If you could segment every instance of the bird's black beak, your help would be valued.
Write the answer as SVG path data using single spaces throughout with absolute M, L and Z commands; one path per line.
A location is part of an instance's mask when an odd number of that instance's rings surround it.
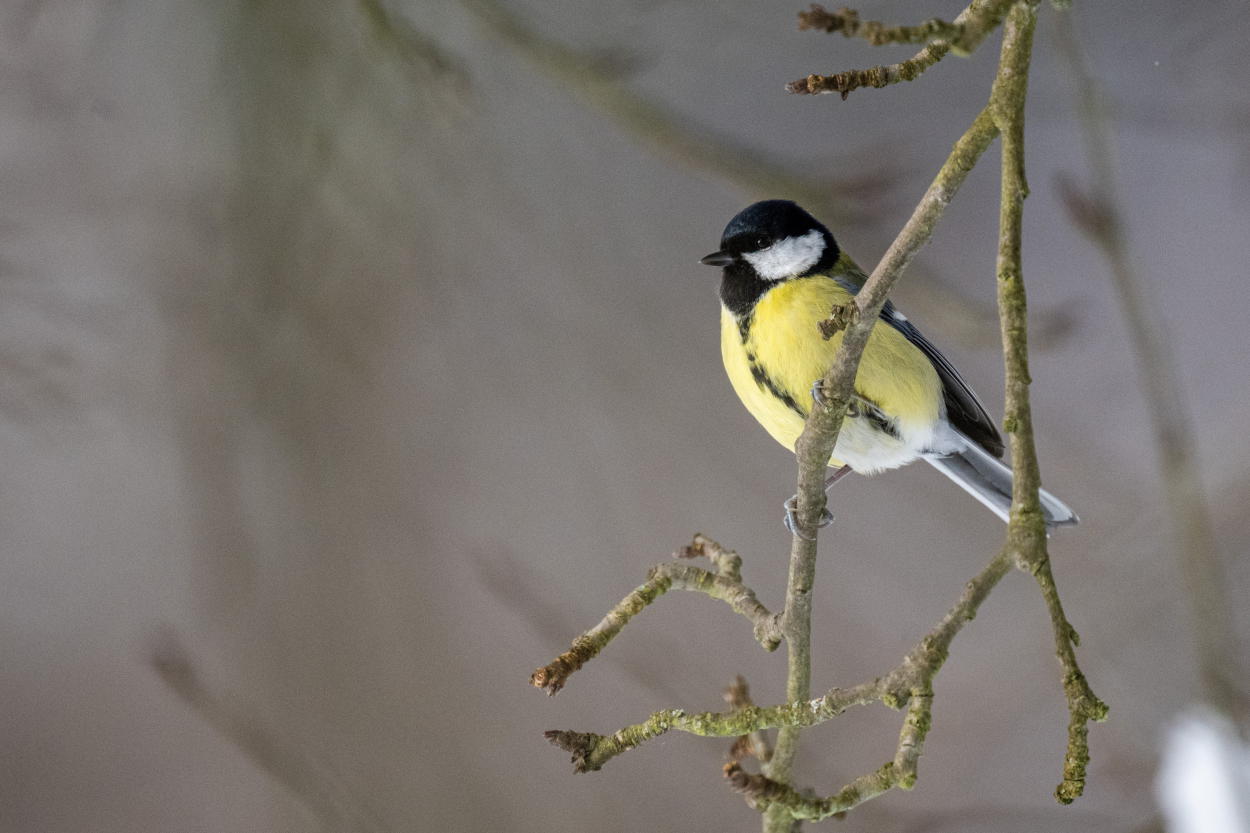
M 725 251 L 718 251 L 707 255 L 700 259 L 700 263 L 711 266 L 724 267 L 732 264 L 735 260 L 735 256 Z

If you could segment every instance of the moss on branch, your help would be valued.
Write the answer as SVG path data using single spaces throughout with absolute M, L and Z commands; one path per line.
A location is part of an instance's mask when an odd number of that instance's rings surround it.
M 809 11 L 798 13 L 800 31 L 813 30 L 829 33 L 840 33 L 847 37 L 859 37 L 876 46 L 892 43 L 923 44 L 935 39 L 954 41 L 962 38 L 966 28 L 964 23 L 947 23 L 935 18 L 916 25 L 890 25 L 877 21 L 863 21 L 856 9 L 844 8 L 833 14 L 818 4 L 812 4 Z
M 862 37 L 874 45 L 893 43 L 926 43 L 925 47 L 911 58 L 897 63 L 844 71 L 831 75 L 812 74 L 787 84 L 786 91 L 797 94 L 839 93 L 844 100 L 852 91 L 861 87 L 880 88 L 904 81 L 912 81 L 951 52 L 965 56 L 971 54 L 1001 22 L 1013 0 L 975 0 L 951 23 L 933 19 L 915 26 L 890 26 L 874 21 L 862 22 L 855 10 L 843 9 L 835 15 L 815 4 L 809 12 L 799 12 L 800 29 L 818 29 L 829 32 L 839 31 L 850 37 Z
M 673 555 L 682 558 L 708 557 L 712 564 L 711 570 L 675 562 L 665 562 L 652 567 L 646 581 L 615 605 L 598 624 L 576 638 L 569 649 L 547 665 L 535 670 L 530 677 L 531 684 L 554 695 L 562 689 L 571 675 L 596 656 L 624 627 L 631 619 L 671 589 L 695 591 L 724 602 L 753 623 L 755 638 L 768 650 L 774 650 L 780 642 L 781 632 L 775 616 L 759 602 L 754 591 L 741 581 L 741 557 L 700 534 L 696 534 L 691 543 Z
M 1004 355 L 1006 399 L 1006 427 L 1012 438 L 1013 498 L 1007 545 L 1016 565 L 1036 578 L 1051 620 L 1057 656 L 1063 672 L 1063 687 L 1070 715 L 1062 780 L 1054 792 L 1058 801 L 1068 804 L 1083 793 L 1089 756 L 1087 722 L 1105 720 L 1109 708 L 1094 695 L 1075 658 L 1076 632 L 1064 613 L 1050 565 L 1044 522 L 1039 496 L 1041 477 L 1035 445 L 1030 400 L 1027 343 L 1027 305 L 1023 276 L 1021 245 L 1024 201 L 1028 194 L 1024 160 L 1024 110 L 1037 2 L 1019 2 L 1013 6 L 1005 24 L 999 72 L 991 92 L 990 109 L 1002 137 L 999 242 L 997 262 L 998 292 Z

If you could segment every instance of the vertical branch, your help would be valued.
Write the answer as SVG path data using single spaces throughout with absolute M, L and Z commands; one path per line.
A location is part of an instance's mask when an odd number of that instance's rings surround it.
M 959 140 L 908 220 L 854 300 L 845 334 L 833 365 L 824 378 L 827 406 L 813 408 L 795 447 L 798 469 L 797 531 L 792 542 L 785 606 L 781 614 L 781 628 L 786 640 L 789 665 L 786 694 L 788 701 L 804 700 L 810 697 L 810 653 L 811 595 L 817 550 L 815 524 L 825 506 L 824 477 L 851 394 L 860 358 L 888 294 L 921 247 L 928 242 L 942 214 L 998 131 L 989 108 L 981 112 Z M 799 733 L 798 728 L 784 728 L 779 732 L 776 749 L 765 773 L 773 780 L 786 785 L 790 779 Z M 775 833 L 789 829 L 791 821 L 776 804 L 766 813 L 765 830 Z
M 1024 162 L 1024 110 L 1037 0 L 1022 0 L 1012 8 L 1005 23 L 1000 70 L 991 93 L 991 108 L 1002 138 L 1000 232 L 997 262 L 998 289 L 1005 369 L 1006 405 L 1005 428 L 1012 435 L 1013 500 L 1006 547 L 1018 565 L 1036 578 L 1051 620 L 1057 656 L 1064 671 L 1063 686 L 1070 714 L 1068 745 L 1061 782 L 1054 793 L 1061 803 L 1070 803 L 1083 792 L 1088 761 L 1087 722 L 1105 720 L 1108 707 L 1094 695 L 1077 663 L 1074 651 L 1078 636 L 1063 612 L 1049 561 L 1044 521 L 1039 498 L 1041 481 L 1031 417 L 1027 347 L 1027 307 L 1022 275 L 1021 249 L 1023 202 L 1028 193 Z
M 1024 109 L 1036 11 L 1033 4 L 1022 1 L 1011 9 L 1004 27 L 1000 70 L 991 93 L 990 108 L 1001 135 L 1001 190 L 999 243 L 996 267 L 1006 382 L 1005 429 L 1012 437 L 1012 465 L 1014 480 L 1011 531 L 1013 538 L 1026 533 L 1044 538 L 1044 523 L 1039 501 L 1040 473 L 1032 428 L 1027 347 L 1027 302 L 1022 277 L 1021 247 L 1023 203 L 1028 194 L 1024 160 Z

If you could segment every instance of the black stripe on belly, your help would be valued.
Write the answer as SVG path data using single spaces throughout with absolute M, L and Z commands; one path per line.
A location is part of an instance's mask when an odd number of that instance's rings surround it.
M 857 393 L 848 405 L 847 418 L 865 418 L 873 427 L 897 440 L 901 440 L 901 435 L 894 420 L 887 416 L 875 402 Z M 747 350 L 746 356 L 752 376 L 758 385 L 784 404 L 792 411 L 805 420 L 808 414 L 791 395 L 782 389 L 759 364 L 755 354 Z M 738 321 L 744 348 L 748 337 L 751 320 L 749 316 Z
M 792 396 L 781 388 L 756 361 L 756 357 L 748 352 L 747 357 L 752 376 L 760 387 L 782 402 L 791 410 L 805 420 L 808 415 L 798 404 Z
M 855 398 L 848 404 L 847 416 L 865 419 L 876 428 L 882 432 L 896 439 L 902 439 L 894 420 L 887 416 L 876 403 L 860 394 L 856 394 Z
M 749 313 L 737 318 L 737 322 L 741 341 L 745 348 L 748 338 L 753 319 L 753 315 Z

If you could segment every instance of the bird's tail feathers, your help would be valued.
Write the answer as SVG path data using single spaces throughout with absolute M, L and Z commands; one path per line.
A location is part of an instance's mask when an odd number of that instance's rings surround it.
M 1013 479 L 1011 469 L 972 441 L 960 435 L 964 442 L 964 449 L 945 455 L 927 455 L 924 460 L 953 481 L 1005 521 L 1009 520 Z M 1079 522 L 1078 516 L 1064 503 L 1042 488 L 1039 496 L 1047 527 L 1074 525 Z

